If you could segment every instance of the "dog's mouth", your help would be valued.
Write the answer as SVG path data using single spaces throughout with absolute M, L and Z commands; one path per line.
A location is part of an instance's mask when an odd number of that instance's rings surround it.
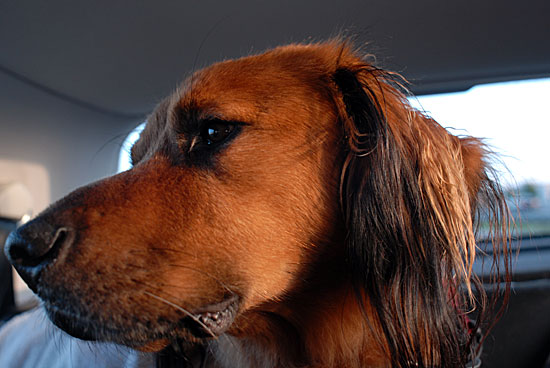
M 237 295 L 231 295 L 221 302 L 207 305 L 191 312 L 178 307 L 185 315 L 174 321 L 159 318 L 154 324 L 146 321 L 140 323 L 139 318 L 134 318 L 134 322 L 131 327 L 118 325 L 114 323 L 99 322 L 101 318 L 88 318 L 45 302 L 44 306 L 53 323 L 72 336 L 83 340 L 96 341 L 109 341 L 140 349 L 150 346 L 162 346 L 158 341 L 165 341 L 164 345 L 176 340 L 198 340 L 218 337 L 229 329 L 236 317 L 239 309 L 240 299 Z
M 216 337 L 227 331 L 236 317 L 239 305 L 239 299 L 236 295 L 232 295 L 219 303 L 213 304 L 203 308 L 187 317 L 186 326 L 188 330 L 198 337 Z

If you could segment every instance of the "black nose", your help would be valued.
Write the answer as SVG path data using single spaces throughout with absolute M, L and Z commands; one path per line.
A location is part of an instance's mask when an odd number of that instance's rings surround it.
M 33 291 L 36 291 L 36 286 L 42 270 L 54 262 L 62 250 L 71 244 L 74 238 L 74 231 L 68 227 L 62 226 L 54 226 L 43 220 L 38 218 L 20 227 L 11 233 L 6 241 L 4 250 L 6 255 L 21 276 Z

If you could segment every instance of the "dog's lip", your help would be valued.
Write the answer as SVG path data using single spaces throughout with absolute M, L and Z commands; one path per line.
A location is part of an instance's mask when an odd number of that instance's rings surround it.
M 239 298 L 236 294 L 232 294 L 225 297 L 223 301 L 216 303 L 207 305 L 195 310 L 194 310 L 193 314 L 197 316 L 197 317 L 203 314 L 210 313 L 215 313 L 229 308 L 233 306 L 239 302 Z
M 128 345 L 141 350 L 140 346 L 147 347 L 154 344 L 153 350 L 159 345 L 163 345 L 174 338 L 182 328 L 196 338 L 215 338 L 229 329 L 238 314 L 241 298 L 233 293 L 220 302 L 206 305 L 195 310 L 184 318 L 156 331 L 149 331 L 149 337 L 144 338 L 143 331 L 137 331 L 141 338 L 138 342 L 137 336 L 129 337 L 125 335 L 129 333 L 134 334 L 131 330 L 121 329 L 112 326 L 98 325 L 96 319 L 92 320 L 48 302 L 44 300 L 43 305 L 53 323 L 72 336 L 81 339 L 90 341 L 107 340 Z
M 174 327 L 165 327 L 163 332 L 152 332 L 151 336 L 145 337 L 144 331 L 128 329 L 100 324 L 95 319 L 90 319 L 76 313 L 60 307 L 46 301 L 43 301 L 42 305 L 51 321 L 59 328 L 68 334 L 79 339 L 89 341 L 109 341 L 129 346 L 135 348 L 142 346 L 153 345 L 157 345 L 162 341 L 167 339 L 168 331 L 172 331 Z M 129 333 L 136 336 L 125 336 Z
M 197 337 L 217 337 L 226 331 L 232 324 L 239 310 L 240 299 L 237 295 L 233 294 L 224 299 L 222 302 L 208 305 L 194 311 L 191 316 L 187 317 L 185 323 L 186 327 L 191 333 Z

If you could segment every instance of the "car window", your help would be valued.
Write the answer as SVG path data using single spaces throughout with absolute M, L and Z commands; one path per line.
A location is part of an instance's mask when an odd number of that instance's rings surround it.
M 131 162 L 130 150 L 133 145 L 138 139 L 141 132 L 145 126 L 145 122 L 138 126 L 127 136 L 122 145 L 120 151 L 119 155 L 118 168 L 118 172 L 126 171 L 132 167 Z
M 492 162 L 497 171 L 506 193 L 509 206 L 518 226 L 515 232 L 521 232 L 522 236 L 550 235 L 550 165 L 548 161 L 550 154 L 550 114 L 547 113 L 550 93 L 550 78 L 480 85 L 463 92 L 415 97 L 410 99 L 411 103 L 444 126 L 452 133 L 458 135 L 469 135 L 482 138 L 499 159 Z

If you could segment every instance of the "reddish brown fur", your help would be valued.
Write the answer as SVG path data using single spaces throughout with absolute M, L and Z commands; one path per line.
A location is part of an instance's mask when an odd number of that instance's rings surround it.
M 360 137 L 355 132 L 332 76 L 338 69 L 357 71 L 358 80 L 373 91 L 400 153 L 416 162 L 418 183 L 425 202 L 433 209 L 432 226 L 446 232 L 438 235 L 445 245 L 441 268 L 451 267 L 458 282 L 469 285 L 474 251 L 471 216 L 484 175 L 483 150 L 476 139 L 456 139 L 433 121 L 409 107 L 405 99 L 373 69 L 369 75 L 361 71 L 367 64 L 349 48 L 335 41 L 323 44 L 293 45 L 273 50 L 264 54 L 219 63 L 196 73 L 180 90 L 160 104 L 132 151 L 134 168 L 81 189 L 56 204 L 42 216 L 57 224 L 67 224 L 79 230 L 78 242 L 62 254 L 41 278 L 40 295 L 54 305 L 56 298 L 71 306 L 71 312 L 97 329 L 97 338 L 116 341 L 142 350 L 157 351 L 174 341 L 187 340 L 186 347 L 203 342 L 175 323 L 186 316 L 181 310 L 159 298 L 192 312 L 221 301 L 232 292 L 240 297 L 240 312 L 226 335 L 208 343 L 216 365 L 343 367 L 389 366 L 389 349 L 379 323 L 379 313 L 371 307 L 367 293 L 360 306 L 348 268 L 345 240 L 348 233 L 340 208 L 341 182 L 349 154 L 370 155 L 359 148 Z M 219 119 L 246 123 L 239 135 L 217 155 L 213 166 L 203 167 L 181 159 L 192 147 L 184 132 L 190 119 Z M 423 330 L 417 342 L 425 354 L 432 354 L 433 362 L 441 359 L 432 349 L 430 330 Z M 163 321 L 170 321 L 162 336 L 148 333 Z M 405 222 L 413 215 L 404 210 Z

